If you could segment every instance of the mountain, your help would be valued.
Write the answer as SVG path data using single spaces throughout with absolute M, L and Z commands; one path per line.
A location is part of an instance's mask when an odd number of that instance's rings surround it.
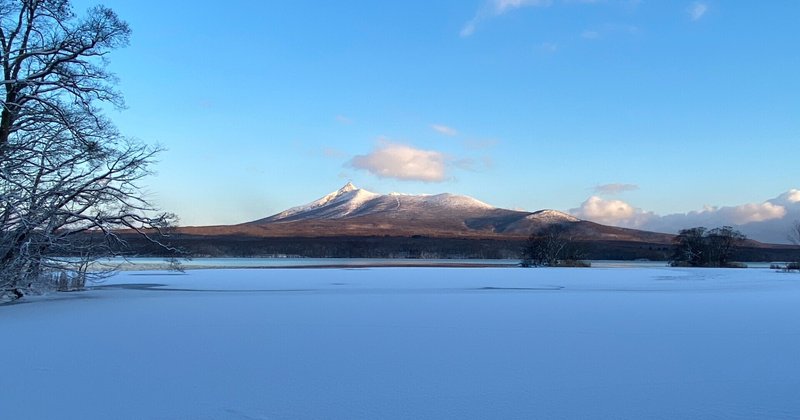
M 544 210 L 528 212 L 498 208 L 471 197 L 451 194 L 417 195 L 394 193 L 382 195 L 359 188 L 349 182 L 342 188 L 308 204 L 291 208 L 271 216 L 239 225 L 216 228 L 238 233 L 260 236 L 412 236 L 466 238 L 521 238 L 552 224 L 562 224 L 568 227 L 574 238 L 581 240 L 602 240 L 668 243 L 673 239 L 671 235 L 607 226 L 579 219 L 565 213 L 554 210 Z
M 377 194 L 348 183 L 341 188 L 319 199 L 258 220 L 235 225 L 176 228 L 171 236 L 172 243 L 196 256 L 250 257 L 288 255 L 312 257 L 429 258 L 518 258 L 520 249 L 529 235 L 553 224 L 563 225 L 574 241 L 581 241 L 588 259 L 668 259 L 671 252 L 673 235 L 603 225 L 585 220 L 554 210 L 527 212 L 498 208 L 471 197 L 451 194 L 421 195 L 397 194 Z M 747 241 L 740 250 L 739 261 L 787 261 L 794 258 L 795 248 Z M 152 246 L 134 235 L 127 239 L 145 255 L 158 253 Z
M 292 208 L 272 216 L 249 223 L 260 224 L 276 222 L 288 222 L 304 220 L 328 220 L 341 219 L 350 220 L 377 215 L 388 218 L 401 219 L 439 219 L 451 217 L 455 215 L 468 216 L 480 216 L 497 209 L 492 206 L 470 197 L 449 194 L 427 195 L 411 195 L 395 193 L 381 195 L 356 187 L 351 183 L 347 183 L 343 188 L 309 204 Z

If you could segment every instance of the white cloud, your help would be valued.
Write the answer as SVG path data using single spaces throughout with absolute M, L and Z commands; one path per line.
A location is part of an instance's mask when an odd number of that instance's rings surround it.
M 630 184 L 617 183 L 608 184 L 598 185 L 594 187 L 594 191 L 599 194 L 606 195 L 610 195 L 617 194 L 628 191 L 634 191 L 639 189 L 638 185 Z
M 724 207 L 717 210 L 723 218 L 729 220 L 736 225 L 741 225 L 754 222 L 760 222 L 770 220 L 783 218 L 786 214 L 786 208 L 782 206 L 767 202 L 759 204 L 748 204 L 732 207 Z
M 459 133 L 458 132 L 457 130 L 451 127 L 441 124 L 432 124 L 431 127 L 433 130 L 443 135 L 448 136 L 455 136 Z
M 790 189 L 790 190 L 782 194 L 775 199 L 771 200 L 773 203 L 788 204 L 800 203 L 800 189 Z
M 486 19 L 504 14 L 512 10 L 524 7 L 547 7 L 552 4 L 552 0 L 489 0 L 475 15 L 474 17 L 463 26 L 460 32 L 460 36 L 467 37 L 473 34 L 479 23 Z
M 617 0 L 613 1 L 603 0 L 485 0 L 483 4 L 473 17 L 463 25 L 459 33 L 461 37 L 468 37 L 474 34 L 480 24 L 487 20 L 506 14 L 518 9 L 527 8 L 547 8 L 556 3 L 563 5 L 573 5 L 582 6 L 606 3 L 620 4 L 634 9 L 642 0 Z M 614 32 L 630 33 L 634 35 L 640 32 L 639 27 L 632 25 L 622 25 L 606 24 L 599 28 L 588 28 L 580 34 L 585 39 L 597 39 Z M 709 9 L 705 3 L 696 2 L 687 11 L 694 20 L 699 19 Z M 694 19 L 695 13 L 699 17 Z
M 471 36 L 474 32 L 476 28 L 477 20 L 477 18 L 478 17 L 474 18 L 470 21 L 466 23 L 459 33 L 460 37 L 467 37 Z
M 659 232 L 676 233 L 682 229 L 699 226 L 704 226 L 710 228 L 727 225 L 736 227 L 754 239 L 766 242 L 786 243 L 786 236 L 793 221 L 800 218 L 800 190 L 793 189 L 773 199 L 760 203 L 749 203 L 733 206 L 707 206 L 700 210 L 664 215 L 660 215 L 637 208 L 627 202 L 619 200 L 607 200 L 597 196 L 590 197 L 577 208 L 569 210 L 573 215 L 583 219 L 616 226 L 627 227 Z
M 786 207 L 769 202 L 762 203 L 749 203 L 736 206 L 707 206 L 702 210 L 685 213 L 679 213 L 663 216 L 658 219 L 651 220 L 650 224 L 654 227 L 670 228 L 673 232 L 688 227 L 701 226 L 712 227 L 724 225 L 738 226 L 783 218 L 787 212 Z
M 605 3 L 607 0 L 486 0 L 482 7 L 476 13 L 472 19 L 465 23 L 460 32 L 460 37 L 469 37 L 474 33 L 480 23 L 490 18 L 502 15 L 517 9 L 528 7 L 536 7 L 543 8 L 551 6 L 556 1 L 562 4 L 592 4 Z M 584 38 L 595 38 L 601 34 L 596 31 L 584 31 Z M 640 2 L 640 0 L 626 0 L 633 7 Z
M 447 156 L 437 151 L 417 149 L 409 146 L 395 143 L 384 142 L 367 155 L 359 155 L 352 158 L 349 163 L 354 168 L 366 170 L 381 178 L 393 178 L 401 180 L 414 180 L 428 182 L 440 182 L 446 179 Z
M 645 212 L 621 200 L 607 200 L 597 196 L 591 196 L 581 204 L 580 208 L 571 209 L 570 213 L 579 218 L 605 224 L 628 227 L 638 227 L 655 214 L 649 212 Z
M 572 210 L 572 213 L 579 217 L 599 221 L 601 220 L 606 221 L 622 221 L 630 218 L 636 213 L 636 209 L 626 202 L 619 200 L 605 200 L 597 196 L 592 196 L 582 203 L 580 208 Z
M 700 19 L 707 13 L 708 9 L 708 5 L 704 3 L 700 2 L 695 2 L 690 5 L 687 11 L 692 21 L 696 21 Z

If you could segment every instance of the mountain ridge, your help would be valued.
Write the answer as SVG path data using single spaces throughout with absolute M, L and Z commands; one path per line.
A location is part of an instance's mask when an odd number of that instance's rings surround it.
M 427 195 L 418 195 L 394 193 L 378 194 L 359 188 L 349 182 L 341 188 L 307 204 L 293 207 L 267 217 L 235 225 L 181 228 L 181 232 L 208 235 L 225 234 L 267 237 L 394 236 L 403 237 L 422 236 L 426 237 L 453 238 L 520 239 L 555 223 L 566 225 L 575 240 L 606 240 L 660 243 L 664 244 L 672 242 L 673 235 L 603 225 L 583 220 L 557 210 L 547 209 L 530 212 L 499 208 L 468 196 L 447 193 Z
M 349 183 L 340 189 L 304 205 L 293 207 L 267 217 L 240 224 L 175 228 L 173 236 L 176 241 L 198 255 L 229 256 L 298 255 L 312 257 L 447 258 L 515 258 L 529 235 L 554 224 L 563 225 L 571 239 L 584 243 L 588 259 L 668 259 L 675 235 L 604 225 L 580 219 L 559 211 L 547 209 L 530 212 L 498 208 L 470 197 L 451 194 L 415 195 L 394 193 L 378 194 L 367 191 Z M 743 246 L 750 250 L 744 257 L 754 261 L 783 260 L 794 250 L 790 247 L 748 240 Z
M 400 193 L 378 194 L 357 187 L 349 181 L 345 186 L 316 200 L 304 205 L 294 207 L 262 219 L 244 223 L 246 224 L 317 219 L 341 219 L 366 216 L 371 214 L 404 211 L 430 212 L 435 211 L 468 211 L 476 213 L 499 209 L 495 207 L 469 196 L 444 193 L 431 195 L 425 194 L 416 195 Z M 564 217 L 572 217 L 565 214 Z

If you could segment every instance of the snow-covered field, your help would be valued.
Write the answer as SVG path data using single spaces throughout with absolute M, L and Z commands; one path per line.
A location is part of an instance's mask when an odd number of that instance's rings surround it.
M 347 419 L 716 418 L 800 418 L 800 275 L 757 269 L 735 270 L 654 268 L 534 269 L 375 268 L 347 269 L 196 270 L 180 275 L 157 272 L 124 272 L 94 290 L 29 299 L 19 304 L 0 306 L 0 419 Z

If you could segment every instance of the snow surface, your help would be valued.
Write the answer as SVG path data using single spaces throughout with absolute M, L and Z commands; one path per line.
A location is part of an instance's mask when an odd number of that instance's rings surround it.
M 0 306 L 0 419 L 386 419 L 675 418 L 800 418 L 800 276 L 767 270 L 682 269 L 662 268 L 534 269 L 496 268 L 476 269 L 438 268 L 199 270 L 180 275 L 161 272 L 125 272 L 93 290 L 27 299 L 20 304 Z

